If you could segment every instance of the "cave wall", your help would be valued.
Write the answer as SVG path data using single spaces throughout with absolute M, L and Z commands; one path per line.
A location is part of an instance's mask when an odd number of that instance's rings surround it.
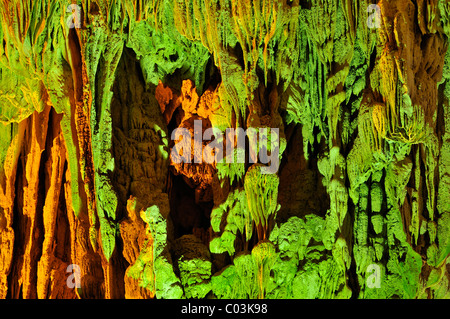
M 112 1 L 8 0 L 0 5 L 0 155 L 0 298 L 450 298 L 450 55 L 447 50 L 450 33 L 450 1 L 379 0 L 375 2 L 344 0 L 257 0 L 116 0 Z M 194 135 L 213 127 L 225 134 L 228 128 L 278 128 L 278 135 L 265 135 L 266 140 L 278 140 L 277 146 L 264 151 L 247 139 L 248 153 L 225 152 L 224 156 L 246 159 L 235 163 L 211 161 L 198 163 L 194 138 L 189 162 L 176 163 L 171 155 L 177 143 L 171 132 L 182 127 Z M 262 174 L 272 163 L 262 162 L 261 152 L 279 152 L 279 167 L 274 174 Z M 200 143 L 203 150 L 212 143 L 237 144 L 229 135 Z

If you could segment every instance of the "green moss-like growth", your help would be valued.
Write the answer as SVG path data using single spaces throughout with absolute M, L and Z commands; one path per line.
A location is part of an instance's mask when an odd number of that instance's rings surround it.
M 220 233 L 220 236 L 213 238 L 210 243 L 210 248 L 212 253 L 219 253 L 228 252 L 231 257 L 235 252 L 235 243 L 237 235 L 246 241 L 250 240 L 253 229 L 253 225 L 250 213 L 248 210 L 246 201 L 245 192 L 242 190 L 236 190 L 230 193 L 226 201 L 213 209 L 211 215 L 211 222 L 212 230 L 216 233 Z
M 177 265 L 180 275 L 181 282 L 183 286 L 186 299 L 187 298 L 204 298 L 211 289 L 210 281 L 211 273 L 211 268 L 210 255 L 207 247 L 200 242 L 194 235 L 185 235 L 175 241 L 175 255 L 178 256 Z
M 247 171 L 244 184 L 247 201 L 247 206 L 252 218 L 255 223 L 258 235 L 258 239 L 266 239 L 269 224 L 273 219 L 276 212 L 279 208 L 279 204 L 277 203 L 279 179 L 277 175 L 273 174 L 263 174 L 261 170 L 264 166 L 260 164 L 255 164 Z
M 271 280 L 270 275 L 270 271 L 277 256 L 274 244 L 269 241 L 261 241 L 253 248 L 251 253 L 257 270 L 257 284 L 259 289 L 257 297 L 261 299 L 265 297 Z
M 157 298 L 172 299 L 177 299 L 183 297 L 183 290 L 179 279 L 174 272 L 172 260 L 169 250 L 167 239 L 167 222 L 168 212 L 164 206 L 159 207 L 154 205 L 141 212 L 141 217 L 147 224 L 146 232 L 153 238 L 152 249 L 153 249 L 152 254 L 153 267 L 156 295 Z M 144 277 L 140 279 L 145 283 L 145 274 L 144 269 L 137 272 Z M 148 255 L 148 253 L 144 249 L 143 254 Z M 147 278 L 153 278 L 148 273 Z M 141 261 L 145 263 L 146 257 Z
M 238 299 L 247 298 L 253 299 L 257 298 L 259 290 L 257 283 L 257 269 L 251 254 L 247 252 L 248 253 L 241 253 L 236 256 L 233 261 L 233 265 L 229 266 L 223 270 L 215 274 L 211 277 L 212 289 L 215 295 L 222 298 L 234 298 Z M 227 286 L 228 284 L 234 284 L 229 289 Z
M 242 252 L 236 255 L 233 261 L 233 265 L 229 266 L 211 277 L 212 290 L 216 296 L 223 298 L 248 298 L 252 299 L 261 298 L 265 298 L 273 288 L 272 279 L 270 272 L 277 257 L 274 244 L 269 241 L 262 241 L 252 249 L 251 253 L 247 252 Z M 234 289 L 225 288 L 229 284 L 233 285 Z

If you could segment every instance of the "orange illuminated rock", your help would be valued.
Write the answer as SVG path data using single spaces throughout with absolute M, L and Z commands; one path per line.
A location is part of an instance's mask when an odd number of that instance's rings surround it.
M 161 113 L 162 113 L 167 125 L 172 118 L 174 111 L 180 106 L 181 102 L 181 98 L 172 91 L 172 89 L 165 85 L 160 81 L 155 91 L 155 97 L 158 102 L 161 109 Z

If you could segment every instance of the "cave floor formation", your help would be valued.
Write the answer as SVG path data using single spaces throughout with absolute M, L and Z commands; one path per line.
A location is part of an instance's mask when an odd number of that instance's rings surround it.
M 52 0 L 5 0 L 0 7 L 0 191 L 0 298 L 17 299 L 214 298 L 311 298 L 450 299 L 450 69 L 450 1 L 383 0 L 371 2 L 366 0 L 102 0 L 80 1 Z

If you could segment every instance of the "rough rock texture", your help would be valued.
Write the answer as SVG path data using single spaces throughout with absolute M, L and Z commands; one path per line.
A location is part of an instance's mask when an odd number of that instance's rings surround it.
M 0 298 L 450 298 L 450 54 L 447 46 L 450 33 L 450 1 L 378 0 L 376 8 L 368 0 L 255 0 L 102 0 L 80 1 L 44 0 L 5 0 L 0 6 L 0 271 Z M 272 144 L 263 149 L 261 141 L 273 141 L 275 136 L 247 134 L 246 149 L 238 149 L 239 141 L 226 130 L 231 129 L 278 129 L 279 169 L 273 174 L 261 173 L 271 164 L 261 161 L 261 152 L 274 153 Z M 178 163 L 171 155 L 181 141 L 171 135 L 178 128 L 189 132 L 190 163 Z M 194 137 L 210 128 L 221 134 L 197 144 Z M 208 161 L 218 154 L 211 145 L 222 145 L 225 161 Z M 201 130 L 195 130 L 196 120 L 202 120 Z

